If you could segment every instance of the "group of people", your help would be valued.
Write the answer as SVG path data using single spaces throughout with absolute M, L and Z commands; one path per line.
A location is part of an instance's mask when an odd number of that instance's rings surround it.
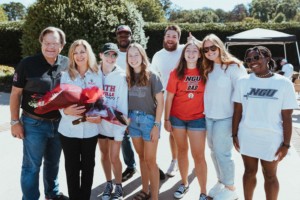
M 95 55 L 90 44 L 86 41 L 81 39 L 74 41 L 70 47 L 68 58 L 59 54 L 65 44 L 65 35 L 62 30 L 54 27 L 48 27 L 41 32 L 39 40 L 41 44 L 41 54 L 25 58 L 20 63 L 15 71 L 10 101 L 11 115 L 11 133 L 15 137 L 23 140 L 23 157 L 21 178 L 22 200 L 39 200 L 39 171 L 43 160 L 45 198 L 49 200 L 89 200 L 94 176 L 95 154 L 97 142 L 101 153 L 101 162 L 106 180 L 105 188 L 102 194 L 102 200 L 123 199 L 122 183 L 132 177 L 137 172 L 132 144 L 139 158 L 142 184 L 142 190 L 133 196 L 133 200 L 159 199 L 159 180 L 163 175 L 156 162 L 158 143 L 163 123 L 164 128 L 168 132 L 172 157 L 171 162 L 166 174 L 173 178 L 179 169 L 181 183 L 173 196 L 177 199 L 183 198 L 189 189 L 188 174 L 189 164 L 188 153 L 190 149 L 195 165 L 195 172 L 199 186 L 199 200 L 207 200 L 209 196 L 215 200 L 238 200 L 235 183 L 235 167 L 232 153 L 233 147 L 241 153 L 245 167 L 243 179 L 244 196 L 245 200 L 251 200 L 255 189 L 257 168 L 260 159 L 265 179 L 266 200 L 277 200 L 279 185 L 276 174 L 277 165 L 286 155 L 290 144 L 292 125 L 291 116 L 292 110 L 298 107 L 291 81 L 272 71 L 275 63 L 269 50 L 262 46 L 255 46 L 246 51 L 244 61 L 253 73 L 248 75 L 242 61 L 230 54 L 221 40 L 214 34 L 207 35 L 202 41 L 198 40 L 190 33 L 186 45 L 180 45 L 181 29 L 176 25 L 167 26 L 164 33 L 163 48 L 153 56 L 151 64 L 143 47 L 137 43 L 131 43 L 132 30 L 127 25 L 121 25 L 116 29 L 117 45 L 113 43 L 104 44 L 99 55 L 101 62 L 97 64 Z M 97 87 L 103 90 L 105 97 L 104 104 L 114 108 L 130 118 L 129 126 L 112 123 L 97 116 L 87 116 L 85 121 L 73 126 L 72 122 L 86 113 L 86 107 L 76 104 L 41 115 L 34 113 L 34 98 L 45 94 L 59 84 L 72 84 L 82 88 Z M 64 196 L 59 190 L 57 177 L 61 148 L 65 157 L 65 167 L 69 197 Z M 205 153 L 206 137 L 217 177 L 216 183 L 207 193 L 207 167 Z M 123 173 L 120 157 L 121 149 L 126 167 Z

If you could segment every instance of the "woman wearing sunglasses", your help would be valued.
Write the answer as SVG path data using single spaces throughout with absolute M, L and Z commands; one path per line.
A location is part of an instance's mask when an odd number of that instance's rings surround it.
M 215 200 L 234 200 L 238 198 L 237 194 L 235 191 L 234 181 L 235 169 L 234 162 L 232 158 L 232 152 L 233 146 L 232 137 L 232 121 L 233 109 L 232 94 L 236 84 L 237 79 L 247 74 L 242 62 L 230 54 L 226 49 L 223 42 L 214 34 L 210 34 L 205 37 L 202 44 L 202 48 L 204 56 L 203 59 L 204 75 L 207 77 L 207 81 L 204 96 L 204 106 L 205 110 L 208 146 L 211 150 L 211 155 L 215 168 L 218 180 L 214 186 L 207 194 Z
M 102 120 L 99 126 L 99 131 L 100 133 L 98 142 L 101 154 L 101 161 L 102 165 L 106 178 L 107 182 L 104 191 L 102 195 L 102 200 L 110 200 L 108 199 L 118 200 L 123 199 L 122 176 L 122 165 L 120 159 L 120 153 L 121 145 L 124 135 L 125 131 L 127 127 L 125 126 L 114 124 L 105 120 Z M 103 89 L 105 96 L 105 104 L 110 107 L 112 107 L 127 116 L 128 110 L 128 88 L 126 80 L 126 76 L 125 71 L 116 65 L 116 61 L 118 54 L 118 48 L 116 44 L 110 43 L 106 43 L 102 48 L 100 54 L 101 61 L 100 65 L 100 69 L 102 70 Z M 111 170 L 112 170 L 115 178 L 115 192 L 112 197 L 113 186 L 112 179 L 112 174 Z
M 234 105 L 233 126 L 232 135 L 235 147 L 242 155 L 245 168 L 243 179 L 244 194 L 245 200 L 252 200 L 254 191 L 256 184 L 256 175 L 258 168 L 258 162 L 260 161 L 262 167 L 265 180 L 266 200 L 276 200 L 278 196 L 279 186 L 276 173 L 278 164 L 286 155 L 290 146 L 292 130 L 292 119 L 291 117 L 293 109 L 298 108 L 293 86 L 291 81 L 280 75 L 270 72 L 275 64 L 270 51 L 265 47 L 261 46 L 257 46 L 247 50 L 245 54 L 245 61 L 253 73 L 239 80 L 233 96 Z

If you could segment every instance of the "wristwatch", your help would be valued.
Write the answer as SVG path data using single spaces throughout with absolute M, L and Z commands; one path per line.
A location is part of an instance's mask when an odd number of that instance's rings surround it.
M 283 144 L 280 146 L 285 147 L 288 149 L 292 146 L 289 144 L 282 143 Z
M 154 122 L 154 126 L 160 128 L 161 124 L 160 122 Z
M 10 125 L 13 126 L 16 124 L 20 123 L 20 120 L 11 120 Z

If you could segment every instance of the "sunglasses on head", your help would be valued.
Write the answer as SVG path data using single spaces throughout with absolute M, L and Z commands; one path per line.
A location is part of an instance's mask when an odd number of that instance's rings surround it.
M 104 55 L 106 57 L 117 58 L 118 54 L 115 53 L 111 54 L 109 53 L 111 52 L 105 52 Z
M 247 63 L 251 63 L 253 61 L 257 61 L 262 57 L 258 55 L 254 55 L 256 56 L 250 57 L 245 58 L 245 62 Z
M 215 51 L 219 48 L 215 45 L 211 45 L 213 46 L 205 47 L 203 48 L 203 52 L 206 53 L 208 53 L 210 51 L 208 50 Z

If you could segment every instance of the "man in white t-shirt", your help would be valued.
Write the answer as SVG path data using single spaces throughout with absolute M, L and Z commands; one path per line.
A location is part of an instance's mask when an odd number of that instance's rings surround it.
M 117 59 L 116 64 L 119 66 L 126 72 L 126 51 L 132 39 L 132 32 L 129 26 L 125 25 L 121 25 L 117 27 L 116 32 L 117 43 L 119 50 Z M 126 165 L 127 166 L 125 170 L 122 174 L 122 182 L 123 182 L 131 178 L 136 172 L 136 164 L 134 156 L 134 153 L 131 142 L 130 137 L 127 131 L 126 130 L 122 143 L 122 152 L 124 161 Z
M 171 70 L 176 67 L 181 55 L 184 45 L 180 45 L 179 42 L 181 34 L 181 31 L 178 25 L 171 25 L 166 27 L 165 32 L 163 43 L 163 47 L 160 51 L 156 52 L 152 59 L 151 69 L 159 73 L 160 74 L 164 89 L 165 91 L 168 81 Z M 175 141 L 173 137 L 172 133 L 170 133 L 169 138 L 172 156 L 172 161 L 170 166 L 166 174 L 171 177 L 175 176 L 176 172 L 178 171 L 177 156 L 177 149 Z M 165 99 L 166 97 L 166 91 L 165 93 Z M 169 120 L 168 118 L 164 120 Z
M 125 25 L 121 25 L 117 27 L 116 32 L 117 43 L 119 50 L 117 61 L 117 63 L 116 64 L 120 66 L 122 69 L 126 71 L 126 52 L 128 47 L 132 40 L 132 32 L 129 26 Z
M 285 59 L 282 59 L 280 63 L 280 64 L 282 67 L 281 72 L 282 70 L 282 75 L 286 77 L 291 80 L 292 80 L 293 73 L 294 69 L 292 64 L 288 63 L 289 62 Z

